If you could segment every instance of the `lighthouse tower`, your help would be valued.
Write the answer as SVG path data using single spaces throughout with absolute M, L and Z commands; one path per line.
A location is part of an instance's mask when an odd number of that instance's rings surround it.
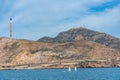
M 12 40 L 12 18 L 10 18 L 10 40 Z

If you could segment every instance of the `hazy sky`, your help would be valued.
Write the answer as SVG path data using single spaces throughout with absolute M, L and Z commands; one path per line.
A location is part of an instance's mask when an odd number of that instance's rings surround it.
M 9 37 L 9 20 L 11 16 L 13 20 L 13 36 L 14 38 L 23 39 L 23 38 L 26 39 L 36 40 L 44 36 L 49 36 L 53 37 L 57 35 L 59 32 L 68 30 L 69 29 L 75 27 L 85 26 L 90 29 L 98 31 L 107 33 L 120 38 L 120 0 L 0 0 L 0 34 L 1 38 L 3 36 Z

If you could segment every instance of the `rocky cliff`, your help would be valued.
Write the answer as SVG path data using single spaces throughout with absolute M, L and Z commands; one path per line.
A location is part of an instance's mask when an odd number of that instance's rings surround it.
M 8 38 L 0 38 L 0 69 L 11 69 L 36 68 L 68 68 L 69 66 L 74 67 L 113 67 L 120 66 L 120 54 L 118 48 L 119 50 L 119 39 L 112 36 L 106 34 L 86 29 L 87 28 L 77 28 L 64 32 L 60 33 L 57 37 L 54 38 L 46 37 L 43 38 L 38 41 L 22 40 L 13 39 L 12 41 Z

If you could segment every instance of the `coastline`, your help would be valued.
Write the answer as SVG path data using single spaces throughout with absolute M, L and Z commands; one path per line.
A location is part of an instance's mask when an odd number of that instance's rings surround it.
M 63 69 L 71 67 L 69 68 L 76 68 L 74 67 L 79 68 L 116 68 L 120 67 L 119 65 L 114 66 L 108 65 L 81 65 L 83 66 L 76 64 L 67 65 L 63 64 L 65 65 L 61 64 L 33 64 L 35 65 L 31 64 L 33 65 L 29 64 L 25 64 L 21 65 L 8 65 L 0 66 L 0 70 L 17 70 L 30 69 Z

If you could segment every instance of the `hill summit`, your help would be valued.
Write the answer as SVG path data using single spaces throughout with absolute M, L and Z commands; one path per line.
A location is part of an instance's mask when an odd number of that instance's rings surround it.
M 109 47 L 113 48 L 120 51 L 120 39 L 105 33 L 103 33 L 92 30 L 82 27 L 78 28 L 73 28 L 67 31 L 59 33 L 55 38 L 45 37 L 42 38 L 37 41 L 41 42 L 45 42 L 56 43 L 57 41 L 57 43 L 72 42 L 83 40 L 92 41 L 100 44 L 105 45 Z

